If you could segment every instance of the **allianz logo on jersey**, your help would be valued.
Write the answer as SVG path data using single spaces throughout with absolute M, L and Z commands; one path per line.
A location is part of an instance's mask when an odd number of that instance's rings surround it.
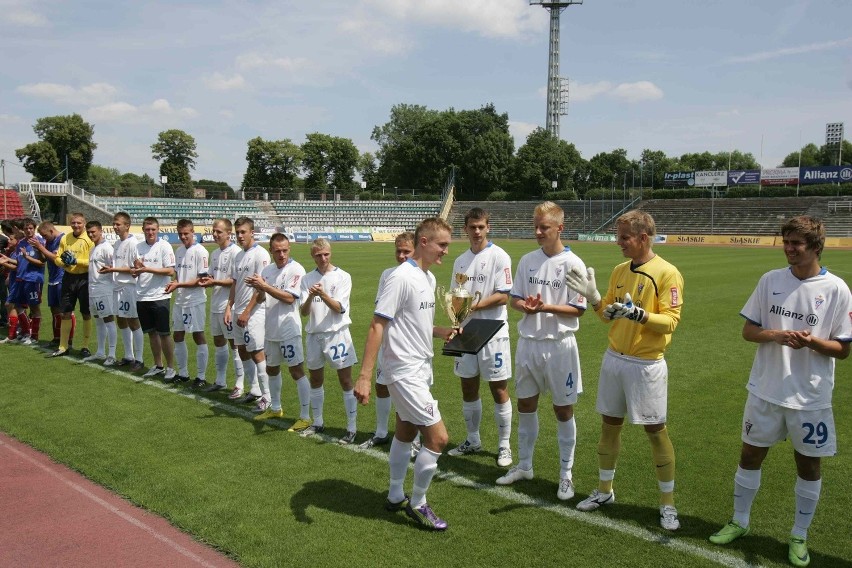
M 424 301 L 425 302 L 420 302 L 419 309 L 422 310 L 431 310 L 435 308 L 435 303 L 433 300 L 432 302 Z
M 555 289 L 559 289 L 562 285 L 562 281 L 557 279 L 558 280 L 549 280 L 541 279 L 535 276 L 530 276 L 528 282 L 533 285 L 544 286 L 550 286 Z
M 790 310 L 781 305 L 772 305 L 770 309 L 770 313 L 779 315 L 783 317 L 793 319 L 799 321 L 805 321 L 808 325 L 813 326 L 817 325 L 819 322 L 819 317 L 815 314 L 808 314 L 806 317 L 804 314 L 793 311 Z
M 193 263 L 189 263 L 183 262 L 185 263 L 177 263 L 176 266 L 177 269 L 182 269 L 180 268 L 186 269 L 190 269 L 195 267 Z

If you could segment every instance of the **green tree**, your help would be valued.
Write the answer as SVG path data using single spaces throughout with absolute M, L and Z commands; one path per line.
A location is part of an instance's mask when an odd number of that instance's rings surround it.
M 157 142 L 151 146 L 152 153 L 155 160 L 160 161 L 160 176 L 167 176 L 167 196 L 186 198 L 192 197 L 193 191 L 190 169 L 194 169 L 198 155 L 196 151 L 196 142 L 192 136 L 181 130 L 172 129 L 159 133 Z
M 352 192 L 355 187 L 354 176 L 359 157 L 358 149 L 351 140 L 320 133 L 311 133 L 306 136 L 307 140 L 301 147 L 304 156 L 303 161 L 303 166 L 306 172 L 305 181 L 305 187 L 312 189 L 323 189 L 332 187 L 344 192 Z
M 255 188 L 292 188 L 300 170 L 304 158 L 304 154 L 301 148 L 288 139 L 280 140 L 267 140 L 257 137 L 248 142 L 248 147 L 246 158 L 248 165 L 242 184 L 242 189 Z
M 378 172 L 378 168 L 375 156 L 371 152 L 366 152 L 359 157 L 359 158 L 356 168 L 362 180 L 366 185 L 368 191 L 376 192 L 381 184 Z
M 848 166 L 852 164 L 852 142 L 843 139 L 841 148 L 837 144 L 823 145 L 820 149 L 821 165 L 829 166 L 844 165 Z M 838 162 L 840 159 L 840 165 Z
M 371 137 L 378 145 L 377 157 L 379 162 L 379 178 L 390 187 L 428 187 L 425 181 L 427 173 L 425 165 L 423 149 L 419 141 L 426 125 L 437 119 L 439 113 L 421 105 L 398 104 L 392 107 L 388 123 L 374 128 Z
M 812 166 L 818 166 L 823 165 L 820 150 L 815 144 L 809 143 L 797 151 L 788 154 L 784 159 L 781 165 L 783 167 Z
M 227 182 L 204 179 L 193 181 L 193 187 L 201 188 L 205 190 L 207 199 L 233 199 L 235 196 L 235 191 Z
M 572 143 L 557 138 L 544 128 L 538 128 L 529 134 L 524 144 L 519 149 L 514 161 L 512 191 L 520 197 L 531 199 L 545 196 L 553 190 L 552 183 L 557 182 L 556 191 L 582 191 L 586 189 L 578 187 L 578 181 L 587 178 L 588 166 Z
M 609 152 L 598 153 L 589 160 L 589 189 L 602 188 L 623 187 L 626 179 L 625 175 L 629 176 L 632 169 L 632 163 L 628 160 L 626 150 L 619 148 Z
M 38 119 L 33 128 L 40 141 L 16 150 L 16 155 L 23 164 L 25 169 L 38 181 L 47 181 L 51 180 L 64 181 L 68 179 L 83 180 L 88 177 L 88 170 L 92 163 L 94 151 L 98 146 L 93 140 L 95 128 L 77 114 L 72 115 L 45 117 Z M 68 170 L 60 174 L 66 164 Z

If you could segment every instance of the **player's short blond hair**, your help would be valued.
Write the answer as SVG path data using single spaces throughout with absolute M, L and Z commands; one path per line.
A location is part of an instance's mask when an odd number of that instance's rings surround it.
M 312 242 L 311 249 L 312 255 L 315 250 L 321 250 L 326 249 L 331 250 L 331 242 L 327 238 L 321 237 L 316 239 Z
M 413 245 L 415 241 L 414 233 L 410 231 L 405 232 L 401 233 L 395 238 L 395 245 L 398 246 L 404 243 L 408 243 Z
M 623 213 L 617 220 L 615 224 L 619 225 L 623 224 L 628 226 L 631 234 L 636 235 L 644 233 L 651 237 L 656 236 L 656 228 L 654 219 L 649 213 L 636 209 Z
M 423 220 L 417 227 L 414 234 L 414 242 L 416 248 L 420 243 L 421 237 L 425 237 L 430 240 L 437 232 L 443 230 L 451 234 L 452 232 L 452 227 L 444 220 L 438 217 L 432 217 Z
M 561 225 L 564 224 L 564 210 L 558 205 L 551 201 L 545 201 L 536 206 L 534 210 L 534 217 L 539 218 L 544 218 L 546 217 L 556 222 Z

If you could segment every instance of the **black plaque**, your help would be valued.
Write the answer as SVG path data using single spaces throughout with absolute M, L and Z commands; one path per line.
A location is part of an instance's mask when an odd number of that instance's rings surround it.
M 464 354 L 474 354 L 479 352 L 491 339 L 500 329 L 506 322 L 502 320 L 484 319 L 471 319 L 462 329 L 462 333 L 459 333 L 443 346 L 442 354 L 452 356 L 460 356 Z

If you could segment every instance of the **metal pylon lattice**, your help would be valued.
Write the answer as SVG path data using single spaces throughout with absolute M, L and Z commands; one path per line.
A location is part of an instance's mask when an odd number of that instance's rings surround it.
M 530 5 L 540 5 L 550 12 L 550 27 L 548 73 L 546 129 L 558 139 L 560 134 L 560 116 L 567 114 L 568 100 L 568 79 L 559 77 L 560 63 L 560 15 L 569 6 L 575 4 L 582 4 L 584 0 L 566 0 L 560 1 L 530 0 Z

